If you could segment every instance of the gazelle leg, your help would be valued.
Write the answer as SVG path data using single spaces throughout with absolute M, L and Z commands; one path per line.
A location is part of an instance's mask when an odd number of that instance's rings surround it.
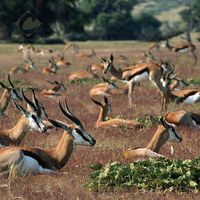
M 131 82 L 129 84 L 128 97 L 128 101 L 129 107 L 131 110 L 132 106 L 132 93 L 134 89 L 135 83 Z

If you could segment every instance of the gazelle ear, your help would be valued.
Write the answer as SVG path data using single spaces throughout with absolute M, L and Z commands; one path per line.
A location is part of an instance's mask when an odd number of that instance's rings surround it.
M 155 126 L 156 124 L 157 128 L 160 124 L 154 117 L 150 115 L 150 119 Z
M 168 129 L 169 125 L 164 121 L 163 116 L 160 120 L 161 123 L 165 129 L 166 131 Z
M 1 82 L 0 83 L 0 84 L 3 88 L 8 90 L 9 92 L 9 88 Z
M 108 105 L 108 101 L 107 97 L 104 96 L 104 101 L 106 105 Z
M 110 62 L 113 63 L 114 58 L 112 54 L 110 56 Z

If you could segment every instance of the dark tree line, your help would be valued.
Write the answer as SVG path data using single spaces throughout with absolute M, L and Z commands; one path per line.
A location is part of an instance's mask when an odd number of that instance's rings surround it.
M 6 40 L 10 40 L 14 38 L 21 39 L 28 39 L 47 38 L 51 36 L 68 40 L 132 40 L 147 40 L 147 41 L 163 39 L 159 28 L 163 24 L 150 13 L 142 13 L 136 17 L 131 16 L 132 11 L 139 0 L 0 0 L 0 39 Z M 32 34 L 28 36 L 22 33 L 15 23 L 28 9 L 41 23 L 41 26 Z M 189 8 L 180 13 L 182 17 L 189 25 L 187 26 L 193 28 L 199 24 L 199 14 L 200 0 L 196 0 Z

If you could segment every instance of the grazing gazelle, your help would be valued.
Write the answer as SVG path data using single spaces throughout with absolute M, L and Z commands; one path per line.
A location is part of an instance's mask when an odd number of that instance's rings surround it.
M 63 83 L 62 82 L 54 81 L 55 82 L 47 81 L 51 84 L 53 84 L 53 87 L 51 89 L 43 90 L 40 92 L 40 95 L 45 98 L 55 98 L 63 95 L 62 93 L 58 93 L 58 91 L 66 91 L 66 89 Z
M 103 77 L 102 76 L 103 80 L 107 83 L 101 83 L 96 85 L 91 88 L 89 92 L 90 96 L 90 97 L 95 96 L 100 96 L 98 95 L 105 96 L 110 96 L 109 92 L 110 92 L 111 89 L 118 89 L 118 86 Z
M 38 109 L 35 105 L 34 103 L 27 99 L 23 92 L 23 90 L 21 87 L 21 92 L 24 99 L 29 105 L 31 109 L 27 110 L 26 110 L 21 106 L 17 104 L 17 103 L 13 101 L 14 104 L 17 109 L 21 111 L 23 115 L 20 119 L 18 123 L 11 129 L 5 130 L 0 130 L 0 146 L 7 145 L 5 146 L 12 145 L 19 145 L 22 141 L 28 132 L 32 129 L 43 133 L 46 132 L 46 127 L 44 123 L 42 121 L 40 117 L 41 114 Z
M 172 112 L 168 114 L 167 114 L 164 120 L 169 124 L 173 125 L 174 126 L 178 126 L 182 125 L 189 126 L 197 126 L 198 130 L 200 127 L 200 113 L 186 112 L 188 111 L 183 110 L 180 110 Z
M 5 89 L 0 100 L 0 116 L 7 116 L 4 113 L 10 103 L 11 99 L 21 101 L 23 100 L 21 94 L 17 92 L 17 91 L 12 83 L 10 79 L 10 75 L 8 73 L 8 80 L 11 86 L 12 87 L 8 87 L 1 82 L 0 83 L 1 86 Z
M 95 100 L 91 99 L 93 102 L 99 106 L 101 110 L 100 113 L 99 117 L 95 125 L 95 128 L 104 127 L 102 128 L 119 127 L 134 128 L 134 127 L 138 128 L 142 128 L 143 126 L 143 124 L 135 120 L 117 119 L 111 119 L 107 121 L 105 121 L 106 116 L 111 112 L 111 106 L 108 102 L 108 100 L 105 96 L 104 98 L 104 102 L 102 103 L 99 102 Z
M 42 73 L 45 74 L 49 74 L 53 75 L 57 73 L 55 72 L 59 69 L 55 62 L 53 56 L 51 60 L 49 60 L 49 65 L 50 66 L 43 68 Z
M 154 118 L 151 115 L 150 118 L 153 124 L 155 124 L 158 128 L 154 136 L 146 148 L 130 148 L 124 151 L 123 155 L 122 156 L 123 159 L 128 161 L 129 162 L 135 162 L 149 159 L 150 158 L 166 157 L 164 155 L 160 154 L 159 153 L 161 148 L 167 141 L 172 142 L 180 143 L 182 141 L 182 137 L 176 132 L 173 126 L 167 124 L 163 119 L 163 118 L 160 119 L 160 123 Z
M 111 61 L 106 61 L 105 59 L 101 58 L 101 59 L 104 64 L 104 73 L 105 75 L 108 71 L 109 72 L 115 77 L 125 83 L 129 85 L 128 96 L 128 100 L 129 108 L 132 108 L 132 94 L 135 84 L 145 81 L 150 80 L 162 93 L 166 93 L 167 91 L 165 87 L 164 88 L 161 82 L 161 78 L 163 78 L 163 74 L 172 69 L 167 65 L 167 63 L 159 65 L 160 64 L 152 63 L 138 64 L 138 65 L 127 67 L 123 70 L 118 71 L 113 65 L 113 61 L 114 59 L 112 54 L 111 53 L 110 60 Z
M 98 75 L 92 72 L 91 70 L 91 66 L 88 66 L 87 71 L 74 72 L 74 73 L 69 76 L 69 80 L 70 82 L 81 79 L 85 80 L 88 79 L 94 78 L 98 78 Z
M 194 52 L 196 48 L 197 47 L 193 44 L 189 42 L 187 43 L 178 44 L 171 46 L 168 41 L 168 39 L 167 39 L 165 44 L 162 45 L 162 47 L 166 47 L 167 48 L 171 51 L 175 53 L 179 53 L 188 52 L 193 56 L 195 60 L 194 65 L 198 64 L 197 63 L 197 56 Z
M 58 54 L 58 56 L 60 59 L 60 60 L 56 62 L 56 65 L 59 67 L 69 67 L 67 66 L 71 65 L 71 63 L 64 60 L 64 51 L 61 56 L 61 54 Z
M 56 127 L 64 129 L 63 135 L 57 147 L 50 149 L 46 149 L 31 147 L 11 147 L 0 149 L 0 169 L 6 170 L 10 167 L 16 168 L 17 172 L 26 173 L 56 173 L 55 170 L 59 170 L 63 168 L 70 158 L 75 149 L 77 145 L 88 146 L 94 146 L 96 142 L 94 138 L 89 135 L 84 129 L 81 123 L 78 118 L 73 115 L 69 110 L 65 99 L 65 104 L 66 112 L 62 107 L 59 100 L 59 106 L 63 114 L 68 118 L 73 121 L 73 124 L 69 125 L 63 123 L 59 121 L 55 121 L 51 119 L 48 120 Z
M 152 43 L 151 46 L 150 44 L 146 50 L 146 52 L 147 52 L 150 53 L 148 52 L 152 53 L 152 52 L 155 48 L 158 52 L 159 51 L 160 45 L 157 43 Z
M 30 57 L 30 55 L 28 56 L 29 60 L 30 61 L 25 60 L 23 60 L 27 63 L 24 68 L 16 66 L 10 67 L 9 72 L 10 74 L 15 73 L 26 73 L 31 69 L 35 69 L 36 68 L 34 64 L 34 63 Z

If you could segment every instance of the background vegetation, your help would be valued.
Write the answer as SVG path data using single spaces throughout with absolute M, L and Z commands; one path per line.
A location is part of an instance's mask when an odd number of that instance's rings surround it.
M 66 40 L 131 40 L 158 41 L 181 34 L 186 33 L 186 40 L 190 40 L 190 31 L 199 31 L 199 14 L 200 0 L 181 0 L 175 1 L 169 0 L 165 1 L 153 0 L 97 0 L 51 0 L 47 1 L 43 0 L 39 1 L 31 0 L 2 0 L 0 3 L 0 40 L 32 42 L 49 42 L 51 38 L 51 42 L 62 42 Z M 42 24 L 28 39 L 15 24 L 15 23 L 28 9 Z

